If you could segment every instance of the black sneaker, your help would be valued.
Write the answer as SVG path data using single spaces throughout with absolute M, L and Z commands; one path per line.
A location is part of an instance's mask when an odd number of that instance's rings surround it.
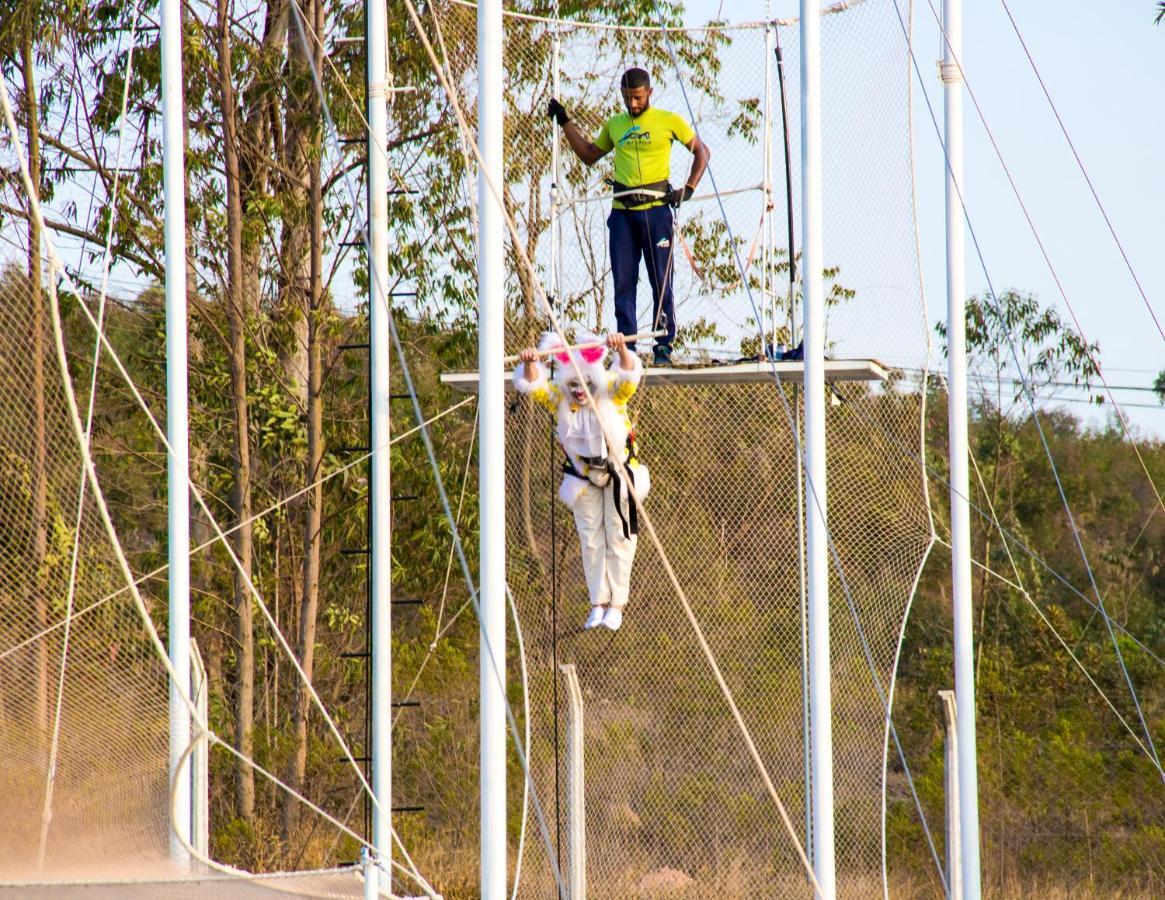
M 654 366 L 670 366 L 672 363 L 672 349 L 669 345 L 663 344 L 657 344 L 654 348 L 653 358 L 652 362 Z

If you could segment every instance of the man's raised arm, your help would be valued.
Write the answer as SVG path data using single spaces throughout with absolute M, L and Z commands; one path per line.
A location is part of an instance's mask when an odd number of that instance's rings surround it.
M 563 105 L 553 97 L 549 102 L 547 110 L 548 117 L 557 121 L 563 132 L 572 150 L 585 165 L 591 166 L 603 157 L 607 153 L 583 135 L 570 119 Z

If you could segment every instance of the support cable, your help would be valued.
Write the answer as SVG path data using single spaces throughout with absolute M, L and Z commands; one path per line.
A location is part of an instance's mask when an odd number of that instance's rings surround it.
M 820 887 L 786 811 L 733 697 L 693 611 L 663 548 L 649 515 L 643 509 L 640 519 L 658 553 L 667 576 L 674 588 L 730 710 L 770 795 L 773 799 L 802 864 L 816 888 Z M 471 132 L 456 93 L 437 63 L 436 56 L 412 0 L 405 0 L 406 8 L 414 24 L 458 118 L 460 127 L 467 133 Z M 536 271 L 518 237 L 516 225 L 507 212 L 505 216 L 507 228 L 511 234 L 513 249 L 522 265 L 532 272 Z M 540 284 L 537 280 L 535 284 L 536 295 L 546 308 L 556 332 L 565 341 L 561 325 Z M 494 174 L 483 166 L 478 149 L 473 148 L 488 188 L 499 201 L 502 195 Z M 595 409 L 593 396 L 588 389 L 586 400 L 591 409 Z M 562 890 L 562 883 L 556 860 L 551 861 Z M 548 837 L 541 815 L 540 805 L 536 804 L 544 834 Z M 572 356 L 571 364 L 581 379 L 577 364 Z M 475 590 L 470 594 L 477 608 L 477 596 Z M 433 463 L 436 472 L 435 456 L 431 456 Z M 512 717 L 507 704 L 507 715 Z
M 381 452 L 384 448 L 378 448 L 363 454 L 296 492 L 283 496 L 280 500 L 245 520 L 222 530 L 222 536 L 227 537 L 246 524 L 252 523 L 267 516 L 294 501 L 314 488 L 317 484 L 324 484 L 366 461 L 374 452 Z M 0 662 L 32 643 L 64 627 L 65 619 L 39 631 L 22 641 L 0 652 Z M 120 597 L 129 591 L 129 587 L 122 587 L 100 598 L 82 609 L 75 611 L 72 618 L 77 619 Z M 475 397 L 469 397 L 432 416 L 424 424 L 434 423 L 464 406 L 475 401 Z M 169 564 L 163 564 L 134 579 L 138 586 L 150 580 L 163 576 L 169 569 Z M 218 534 L 193 547 L 190 552 L 191 557 L 221 541 Z M 417 426 L 398 434 L 389 441 L 388 447 L 418 432 L 424 426 Z M 103 346 L 107 352 L 113 353 L 109 344 L 103 340 Z M 125 371 L 119 368 L 124 376 Z
M 981 123 L 1020 208 L 1052 278 L 1077 330 L 1083 338 L 1085 333 L 1057 270 L 1052 261 L 1048 250 L 1028 208 L 1019 191 L 1018 186 L 992 130 L 987 122 L 984 112 L 978 101 L 976 93 L 967 79 L 960 60 L 951 50 L 951 52 L 967 90 L 968 95 L 971 99 Z M 1133 449 L 1139 464 L 1149 482 L 1161 508 L 1165 511 L 1165 502 L 1147 467 L 1136 438 L 1121 407 L 1117 402 L 1105 377 L 1099 361 L 1085 340 L 1084 345 L 1085 352 L 1096 371 L 1098 377 L 1116 412 L 1123 431 Z M 949 40 L 941 20 L 939 13 L 935 8 L 932 0 L 927 0 L 933 15 L 937 18 L 944 43 L 949 44 Z M 1159 331 L 1165 340 L 1165 332 L 1161 332 L 1161 327 L 1151 306 L 1147 307 Z M 1013 345 L 1012 350 L 1018 368 L 1022 376 L 1022 370 L 1019 366 L 1018 356 Z M 964 203 L 964 215 L 969 225 L 970 219 Z M 1117 245 L 1123 256 L 1124 252 L 1123 247 L 1117 239 Z M 992 291 L 992 300 L 998 307 L 998 300 Z M 1134 280 L 1140 290 L 1140 283 L 1133 272 Z M 1085 171 L 1085 177 L 1091 189 L 1092 184 Z M 959 185 L 958 192 L 962 203 L 962 189 Z M 944 159 L 946 156 L 946 149 L 943 145 Z M 1114 239 L 1116 235 L 1109 223 Z M 1059 121 L 1058 111 L 1055 115 Z M 1107 213 L 1104 217 L 1108 223 Z M 1125 256 L 1126 265 L 1129 261 Z M 1094 189 L 1093 196 L 1097 197 Z M 1142 290 L 1142 297 L 1146 296 Z M 1040 79 L 1041 86 L 1044 84 Z M 927 99 L 929 107 L 929 96 Z M 1103 214 L 1104 209 L 1100 207 Z M 978 245 L 976 240 L 976 249 Z M 1148 301 L 1146 297 L 1146 306 Z
M 944 891 L 948 890 L 945 871 L 939 856 L 903 749 L 893 720 L 888 696 L 884 688 L 834 540 L 832 529 L 826 524 L 825 534 L 829 551 L 834 563 L 857 633 L 887 725 L 895 742 L 936 870 L 943 885 Z M 805 477 L 808 494 L 824 519 L 823 505 L 815 484 L 809 475 L 805 451 L 783 388 L 783 384 L 774 361 L 769 359 L 770 370 L 778 389 L 786 418 Z M 681 67 L 668 33 L 659 0 L 653 0 L 667 48 L 690 116 L 692 107 L 682 75 Z M 744 269 L 737 246 L 722 199 L 719 204 L 722 218 L 729 236 L 738 269 Z M 762 321 L 750 288 L 746 281 L 745 288 L 748 299 L 758 323 Z M 707 170 L 715 192 L 716 186 L 715 176 L 710 163 Z M 763 349 L 765 336 L 761 330 L 760 338 Z
M 1072 511 L 1040 417 L 1035 404 L 1034 392 L 1024 374 L 1014 339 L 1008 333 L 1007 338 L 1010 351 L 1021 382 L 1023 393 L 1028 402 L 1036 428 L 1076 545 L 1085 567 L 1090 585 L 1104 616 L 1110 639 L 1148 744 L 1165 782 L 1165 772 L 1161 766 L 1154 741 L 1110 618 L 1104 608 L 1104 601 Z M 955 184 L 955 189 L 981 269 L 987 282 L 988 294 L 998 310 L 999 303 L 976 230 L 971 220 L 961 185 Z M 936 135 L 943 152 L 944 164 L 950 171 L 950 159 L 929 94 L 923 84 L 923 93 Z M 923 83 L 916 56 L 908 38 L 908 32 L 898 0 L 893 1 L 918 81 Z M 968 84 L 968 93 L 982 117 L 982 112 Z M 928 0 L 932 11 L 937 15 L 932 1 Z M 947 41 L 945 30 L 942 38 Z
M 1015 20 L 1007 0 L 1001 0 L 1002 5 L 1035 76 L 1044 94 L 1084 179 L 1131 277 L 1160 335 L 1165 341 L 1165 331 L 1155 311 L 1122 243 L 1117 235 L 1115 228 L 1077 149 L 1069 134 L 1066 126 Z
M 70 647 L 71 627 L 75 605 L 81 538 L 81 528 L 87 494 L 84 467 L 79 473 L 75 523 L 71 552 L 66 604 L 63 620 L 64 629 L 55 705 L 37 854 L 38 866 L 43 867 L 51 820 L 58 760 L 68 656 Z M 109 206 L 109 213 L 102 256 L 102 274 L 98 304 L 98 331 L 103 329 L 112 256 L 111 252 L 113 231 L 117 218 L 117 204 L 121 173 L 121 163 L 128 99 L 133 78 L 133 62 L 138 26 L 143 9 L 139 3 L 132 19 L 119 115 L 118 137 L 115 154 L 114 178 Z M 100 341 L 95 339 L 84 430 L 87 443 L 91 440 L 101 352 Z M 41 251 L 38 246 L 32 250 L 39 255 Z
M 981 563 L 974 562 L 977 566 L 1020 592 L 1063 647 L 1073 661 L 1111 709 L 1141 749 L 1155 761 L 1147 748 L 1112 702 L 1065 641 L 1044 612 L 1035 603 L 1025 586 L 1016 561 L 1012 553 L 1009 543 L 1005 540 L 1003 545 L 1015 579 L 1013 584 L 989 567 L 989 559 Z M 968 456 L 976 475 L 979 486 L 986 500 L 991 517 L 998 527 L 999 519 L 974 454 L 968 451 Z M 946 542 L 941 542 L 946 546 L 951 546 Z

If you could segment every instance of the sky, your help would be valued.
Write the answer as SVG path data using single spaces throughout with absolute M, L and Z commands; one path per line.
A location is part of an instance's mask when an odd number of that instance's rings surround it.
M 1113 391 L 1136 432 L 1165 439 L 1165 409 L 1147 389 L 1165 365 L 1165 337 L 1160 333 L 1102 217 L 1009 20 L 1003 0 L 964 2 L 963 69 L 1049 256 L 1086 338 L 1099 343 L 1101 365 L 1109 384 L 1141 389 Z M 1006 0 L 1015 21 L 1157 318 L 1165 325 L 1165 153 L 1165 26 L 1153 25 L 1156 3 L 1146 0 L 1099 4 L 1072 0 Z M 1030 290 L 1070 321 L 1069 311 L 1019 205 L 969 95 L 965 100 L 965 193 L 971 229 L 975 232 L 985 265 L 981 265 L 969 236 L 967 251 L 967 292 Z M 916 80 L 915 128 L 916 168 L 923 267 L 930 320 L 945 319 L 944 164 L 941 147 Z M 799 3 L 784 0 L 687 0 L 687 25 L 700 24 L 716 16 L 735 22 L 799 15 Z M 941 129 L 943 89 L 935 71 L 942 40 L 929 0 L 915 0 L 915 48 L 922 74 Z M 1112 409 L 1068 402 L 1079 394 L 1069 390 L 1061 395 L 1066 408 L 1101 426 Z

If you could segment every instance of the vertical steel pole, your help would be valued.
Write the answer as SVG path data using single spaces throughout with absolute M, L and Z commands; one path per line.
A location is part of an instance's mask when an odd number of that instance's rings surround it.
M 504 352 L 504 218 L 499 199 L 494 197 L 486 178 L 486 169 L 499 185 L 503 175 L 503 137 L 502 66 L 503 28 L 501 0 L 479 0 L 477 24 L 478 88 L 478 138 L 482 169 L 478 177 L 479 228 L 478 243 L 478 267 L 480 410 L 479 465 L 480 515 L 480 659 L 481 897 L 485 900 L 505 900 L 507 872 L 506 811 L 505 654 L 505 471 L 503 358 Z
M 945 0 L 943 7 L 944 51 L 941 73 L 944 86 L 944 137 L 948 162 L 945 185 L 948 329 L 948 394 L 952 568 L 952 594 L 954 638 L 954 667 L 959 747 L 959 784 L 963 893 L 964 900 L 979 900 L 981 894 L 976 750 L 972 580 L 971 569 L 965 321 L 965 246 L 963 205 L 963 135 L 961 53 L 962 0 Z
M 563 300 L 561 292 L 561 214 L 560 203 L 562 196 L 560 137 L 560 129 L 555 124 L 552 129 L 552 177 L 550 199 L 550 226 L 551 236 L 550 282 L 554 307 L 560 314 L 563 308 Z M 552 95 L 560 100 L 560 43 L 556 23 L 551 45 L 552 61 Z
M 953 691 L 943 690 L 938 693 L 943 710 L 945 739 L 944 744 L 944 778 L 947 870 L 948 900 L 962 900 L 960 816 L 958 759 L 957 702 Z
M 369 549 L 371 612 L 371 785 L 374 793 L 372 841 L 378 857 L 381 887 L 391 890 L 392 827 L 391 582 L 390 367 L 391 363 L 390 304 L 388 294 L 388 163 L 386 153 L 388 133 L 387 0 L 366 0 L 365 34 L 368 119 L 367 175 L 370 359 L 370 540 Z
M 568 883 L 569 887 L 568 900 L 586 900 L 585 791 L 585 727 L 583 697 L 575 664 L 563 664 L 558 667 L 565 679 L 569 713 L 567 749 L 568 831 L 569 861 Z
M 762 344 L 760 352 L 766 355 L 766 342 L 776 349 L 777 312 L 776 305 L 776 280 L 771 270 L 773 251 L 773 234 L 772 123 L 772 87 L 774 36 L 775 24 L 769 23 L 765 29 L 765 83 L 763 125 L 763 201 L 761 232 L 761 302 L 759 306 L 762 322 L 757 324 Z M 768 313 L 771 318 L 771 333 L 767 332 L 763 318 Z
M 807 538 L 809 663 L 810 677 L 813 828 L 813 860 L 822 900 L 835 898 L 834 822 L 830 666 L 828 542 L 826 472 L 826 398 L 824 374 L 824 320 L 821 175 L 821 112 L 820 15 L 819 0 L 801 0 L 802 182 L 802 228 L 804 303 L 805 448 L 807 487 Z
M 169 774 L 172 783 L 177 778 L 171 810 L 170 858 L 189 864 L 188 844 L 191 836 L 191 786 L 189 770 L 180 779 L 179 764 L 190 742 L 191 716 L 182 696 L 190 686 L 190 617 L 188 376 L 184 156 L 184 123 L 181 14 L 180 0 L 163 0 L 161 12 L 165 276 L 167 387 L 167 437 L 172 449 L 168 462 L 169 651 L 176 679 L 169 688 Z

